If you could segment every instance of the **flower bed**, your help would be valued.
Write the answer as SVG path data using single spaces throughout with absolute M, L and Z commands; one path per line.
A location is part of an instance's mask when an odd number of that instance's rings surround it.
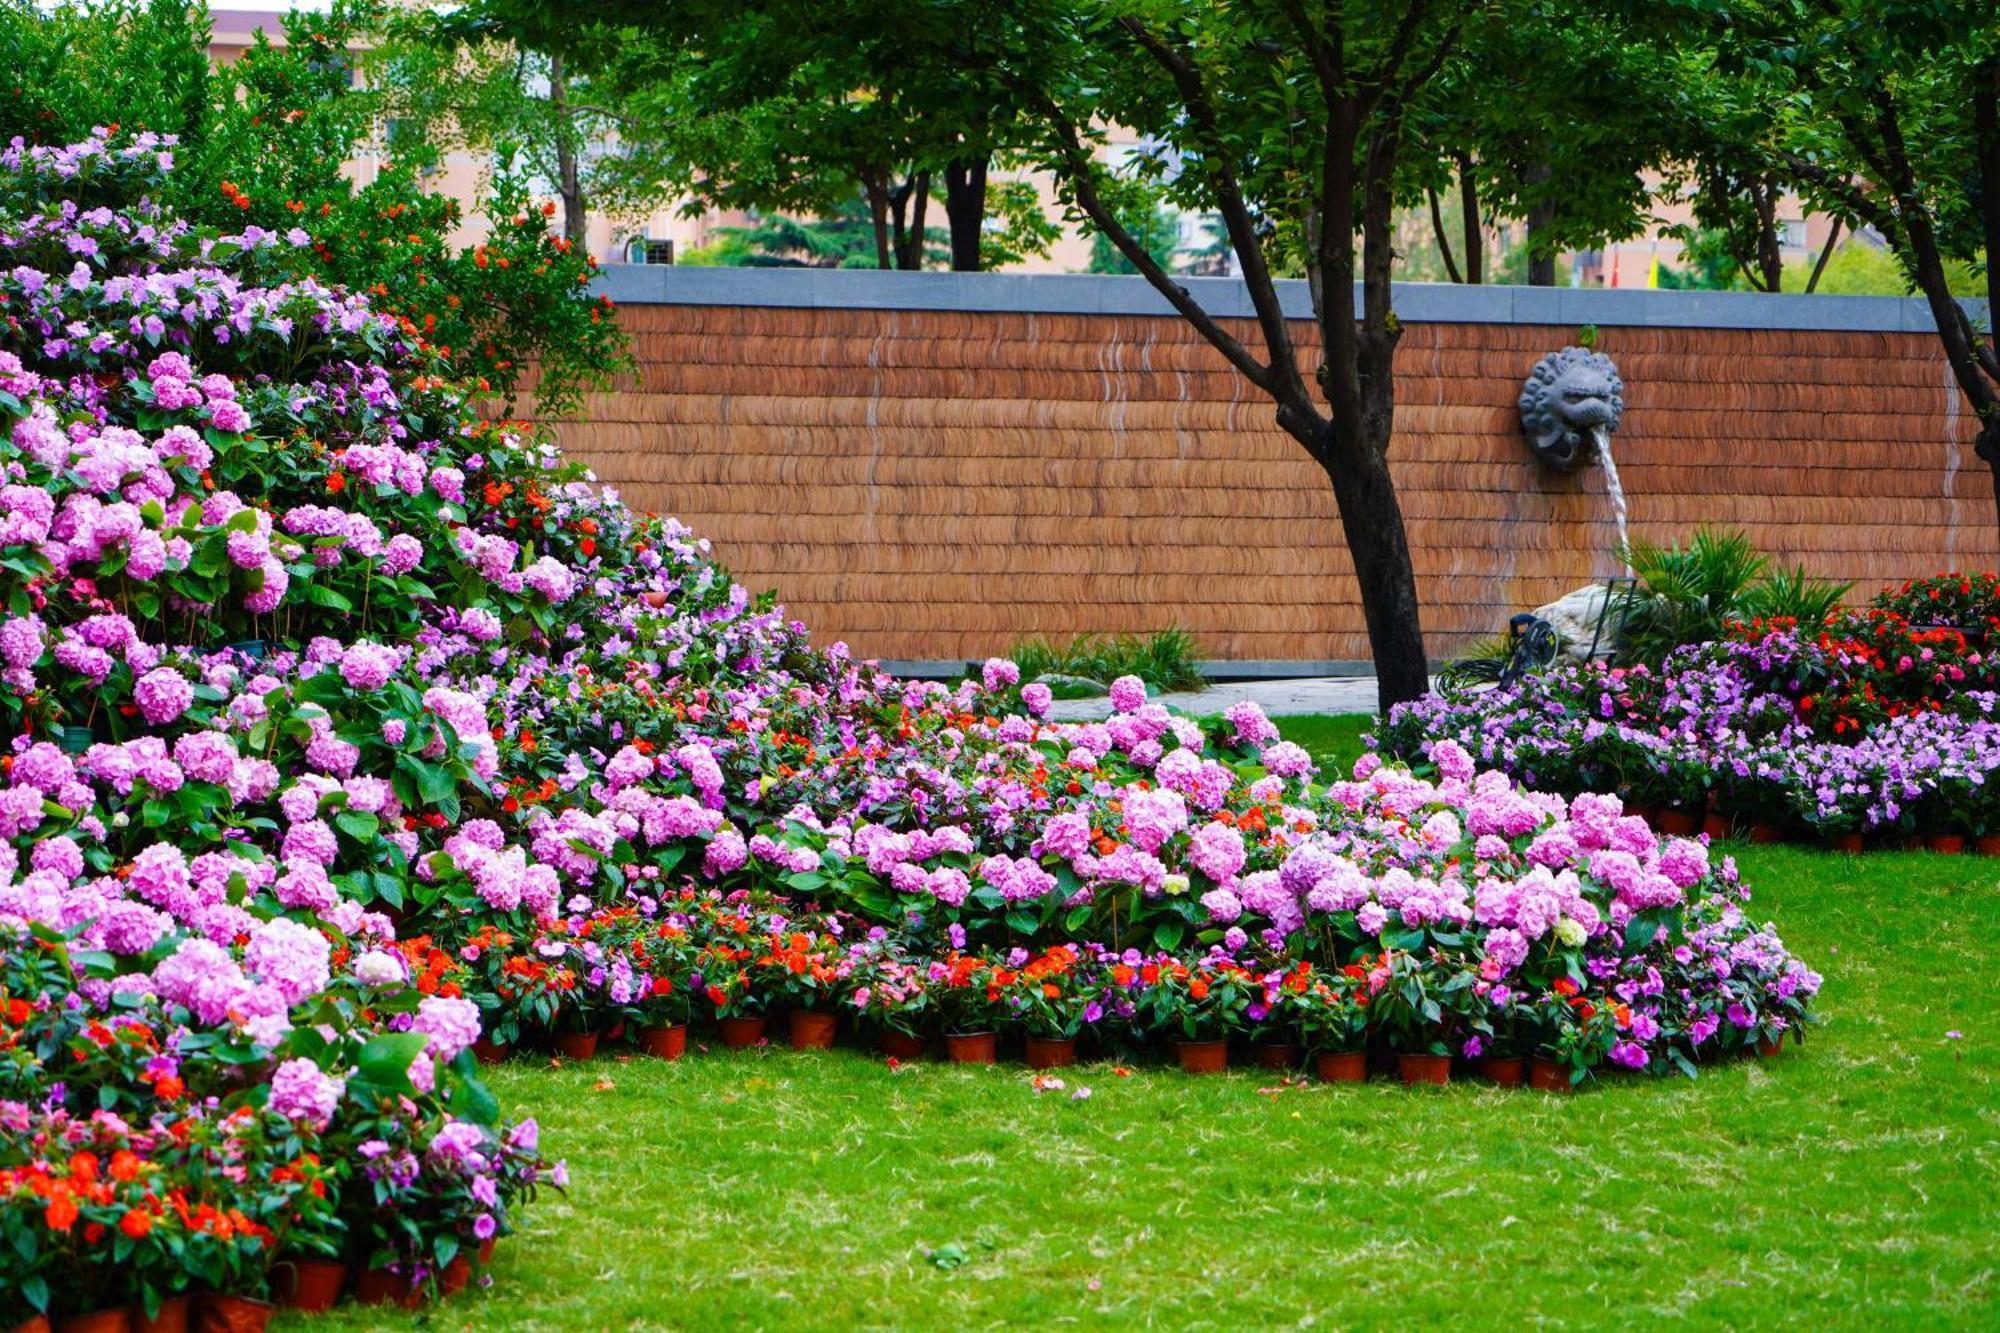
M 908 1036 L 983 1027 L 1152 1048 L 1233 1038 L 1407 1056 L 1545 1054 L 1580 1076 L 1601 1065 L 1682 1072 L 1800 1028 L 1819 980 L 1747 914 L 1733 867 L 1695 840 L 1659 839 L 1610 800 L 1525 794 L 1449 746 L 1432 749 L 1436 781 L 1372 763 L 1331 784 L 1251 706 L 1204 729 L 1118 681 L 1107 722 L 1051 725 L 1048 694 L 1002 660 L 956 688 L 883 678 L 732 583 L 682 526 L 633 514 L 540 442 L 474 416 L 417 330 L 293 274 L 298 235 L 197 236 L 141 200 L 170 146 L 146 136 L 0 154 L 0 415 L 0 666 L 10 743 L 0 767 L 0 1225 L 22 1262 L 0 1272 L 0 1321 L 192 1295 L 257 1299 L 304 1286 L 316 1255 L 361 1270 L 364 1299 L 448 1292 L 556 1167 L 542 1160 L 533 1121 L 508 1121 L 478 1078 L 477 1052 L 547 1040 L 579 1054 L 621 1022 L 668 1054 L 683 1015 L 747 1037 L 767 1011 L 845 1016 Z M 800 1045 L 824 1040 L 825 1023 L 787 1023 Z
M 1164 1053 L 1174 1042 L 1237 1041 L 1329 1052 L 1558 1060 L 1566 1083 L 1605 1063 L 1663 1072 L 1773 1044 L 1805 1023 L 1819 979 L 1746 917 L 1736 869 L 1697 839 L 1660 838 L 1611 798 L 1561 799 L 1523 793 L 1445 744 L 1438 783 L 1365 760 L 1355 780 L 1267 791 L 1269 869 L 1246 870 L 1234 841 L 1218 866 L 1205 835 L 1242 826 L 1226 803 L 1152 843 L 1158 886 L 1110 881 L 1101 848 L 1052 852 L 1046 830 L 1019 860 L 997 854 L 1009 884 L 1024 865 L 1077 876 L 1077 887 L 1036 891 L 1026 914 L 990 881 L 969 891 L 953 836 L 927 844 L 865 824 L 832 828 L 822 864 L 891 885 L 888 909 L 827 908 L 869 893 L 817 882 L 812 902 L 762 889 L 645 888 L 614 907 L 585 906 L 520 935 L 486 929 L 457 954 L 457 984 L 486 998 L 489 1031 L 511 1042 L 543 1033 L 711 1025 L 780 1008 L 846 1017 L 860 1032 L 921 1038 L 996 1031 L 1044 1041 L 1090 1040 L 1107 1053 Z M 1092 772 L 1119 771 L 1123 800 L 1178 789 L 1151 787 L 1116 750 L 1092 758 Z M 1061 750 L 1071 729 L 1050 727 L 1037 741 Z M 1161 710 L 1125 715 L 1143 726 Z
M 1913 625 L 1897 611 L 1840 612 L 1812 635 L 1785 623 L 1733 625 L 1723 641 L 1677 650 L 1658 671 L 1564 661 L 1503 689 L 1455 696 L 1435 695 L 1395 710 L 1376 736 L 1381 752 L 1422 762 L 1437 740 L 1450 737 L 1486 764 L 1543 790 L 1616 792 L 1642 808 L 1714 815 L 1758 836 L 1933 838 L 1944 848 L 2000 834 L 2000 784 L 1987 781 L 2000 764 L 2000 724 L 1993 716 L 2000 677 L 1993 662 L 1956 627 Z

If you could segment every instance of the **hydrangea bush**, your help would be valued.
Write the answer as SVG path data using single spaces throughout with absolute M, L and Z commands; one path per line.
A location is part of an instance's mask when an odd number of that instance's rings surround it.
M 544 443 L 469 412 L 445 362 L 359 296 L 319 286 L 292 263 L 303 235 L 197 233 L 147 201 L 173 145 L 144 135 L 0 154 L 0 653 L 8 743 L 0 767 L 0 1228 L 24 1263 L 0 1275 L 0 1317 L 111 1299 L 154 1305 L 191 1286 L 258 1294 L 286 1261 L 323 1254 L 446 1287 L 559 1168 L 542 1159 L 533 1120 L 508 1120 L 478 1078 L 475 1043 L 822 1006 L 904 1034 L 980 1020 L 1135 1044 L 1286 1028 L 1322 1044 L 1470 1055 L 1496 1050 L 1661 1072 L 1746 1050 L 1803 1024 L 1819 980 L 1750 915 L 1733 866 L 1698 840 L 1660 839 L 1612 799 L 1526 793 L 1449 743 L 1430 748 L 1431 778 L 1372 761 L 1332 783 L 1253 706 L 1203 725 L 1149 702 L 1138 680 L 1119 681 L 1107 722 L 1051 724 L 1048 693 L 1002 659 L 956 687 L 885 678 L 731 581 L 683 526 L 632 513 Z

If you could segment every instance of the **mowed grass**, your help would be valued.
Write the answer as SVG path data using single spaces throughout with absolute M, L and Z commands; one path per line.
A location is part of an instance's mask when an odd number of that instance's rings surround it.
M 574 1176 L 569 1196 L 545 1195 L 500 1252 L 492 1284 L 435 1310 L 440 1328 L 949 1327 L 1022 1323 L 1214 1328 L 1561 1325 L 1995 1327 L 2000 1313 L 2000 992 L 1992 959 L 2000 928 L 2000 862 L 1917 853 L 1839 854 L 1761 846 L 1738 850 L 1756 905 L 1826 977 L 1823 1026 L 1775 1059 L 1712 1068 L 1695 1081 L 1624 1077 L 1570 1098 L 1457 1083 L 1448 1088 L 1292 1086 L 1251 1070 L 1203 1080 L 1153 1066 L 1121 1078 L 1103 1064 L 1064 1071 L 1067 1091 L 1036 1094 L 1024 1066 L 890 1068 L 862 1050 L 695 1052 L 674 1065 L 638 1058 L 565 1067 L 512 1063 L 493 1076 L 506 1105 L 534 1112 Z M 285 1328 L 406 1328 L 412 1316 L 350 1309 Z
M 1338 715 L 1303 715 L 1281 716 L 1273 719 L 1283 737 L 1306 748 L 1329 774 L 1336 770 L 1344 776 L 1364 750 L 1361 737 L 1373 728 L 1377 720 L 1372 714 L 1342 714 Z

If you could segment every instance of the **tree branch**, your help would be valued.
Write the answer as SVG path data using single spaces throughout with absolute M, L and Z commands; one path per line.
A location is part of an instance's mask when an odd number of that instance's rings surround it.
M 1822 250 L 1814 265 L 1804 289 L 1805 294 L 1814 294 L 1825 269 L 1837 245 L 1844 220 L 1841 215 L 1835 214 Z
M 1281 399 L 1291 394 L 1303 401 L 1306 397 L 1289 331 L 1262 246 L 1239 183 L 1228 165 L 1215 109 L 1197 69 L 1187 57 L 1135 19 L 1125 18 L 1118 22 L 1170 75 L 1186 107 L 1190 122 L 1203 142 L 1203 162 L 1250 295 L 1267 348 L 1271 384 L 1266 390 Z
M 1431 220 L 1444 265 L 1450 281 L 1456 285 L 1463 282 L 1459 269 L 1455 261 L 1441 214 L 1439 199 L 1435 187 L 1427 185 L 1426 190 Z
M 1096 189 L 1096 162 L 1084 148 L 1076 127 L 1051 100 L 1043 99 L 1043 113 L 1055 129 L 1077 203 L 1092 222 L 1189 323 L 1256 387 L 1276 396 L 1276 380 L 1270 367 L 1259 362 L 1240 341 L 1221 327 L 1181 284 L 1174 280 L 1118 219 Z

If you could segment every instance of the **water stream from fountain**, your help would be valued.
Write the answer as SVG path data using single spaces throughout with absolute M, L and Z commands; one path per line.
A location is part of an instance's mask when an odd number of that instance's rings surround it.
M 1610 498 L 1618 535 L 1618 558 L 1625 573 L 1630 574 L 1632 570 L 1626 558 L 1629 542 L 1627 503 L 1611 446 L 1611 432 L 1602 427 L 1595 427 L 1592 432 L 1606 480 L 1607 493 Z

